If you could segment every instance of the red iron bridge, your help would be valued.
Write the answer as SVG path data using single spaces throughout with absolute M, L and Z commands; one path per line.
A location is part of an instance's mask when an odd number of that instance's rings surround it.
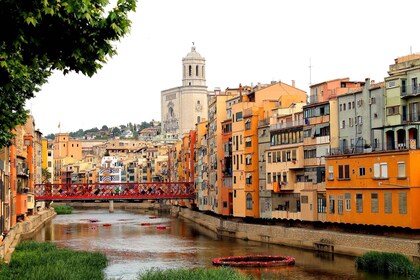
M 156 200 L 163 199 L 195 199 L 195 191 L 193 182 L 144 182 L 140 183 L 92 183 L 70 184 L 35 184 L 35 201 L 60 201 L 113 200 L 143 200 L 152 199 Z

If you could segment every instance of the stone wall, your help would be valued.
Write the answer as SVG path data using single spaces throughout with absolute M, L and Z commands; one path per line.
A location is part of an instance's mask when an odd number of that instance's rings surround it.
M 10 230 L 2 242 L 0 246 L 0 260 L 4 260 L 6 262 L 10 261 L 11 255 L 13 253 L 14 249 L 21 240 L 27 238 L 38 230 L 54 217 L 56 214 L 53 209 L 47 209 L 39 211 L 36 215 L 28 216 L 26 220 L 18 223 Z
M 192 221 L 223 236 L 232 237 L 242 239 L 283 245 L 300 248 L 332 252 L 352 256 L 359 256 L 369 251 L 390 252 L 395 252 L 403 254 L 417 260 L 420 258 L 420 240 L 393 238 L 380 236 L 342 233 L 333 231 L 306 229 L 301 228 L 277 226 L 249 224 L 225 220 L 185 208 L 181 208 L 173 207 L 172 212 L 178 216 Z

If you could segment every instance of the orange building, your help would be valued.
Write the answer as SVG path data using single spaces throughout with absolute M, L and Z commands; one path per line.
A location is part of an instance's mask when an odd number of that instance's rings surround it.
M 77 160 L 82 160 L 82 142 L 78 140 L 71 139 L 69 135 L 69 133 L 57 133 L 56 135 L 55 133 L 54 146 L 54 158 L 71 157 Z
M 327 221 L 332 222 L 371 225 L 406 227 L 414 229 L 420 229 L 420 208 L 417 203 L 420 199 L 420 175 L 417 164 L 420 160 L 420 150 L 412 150 L 406 149 L 371 153 L 328 156 L 326 165 L 328 171 L 326 184 L 327 206 Z

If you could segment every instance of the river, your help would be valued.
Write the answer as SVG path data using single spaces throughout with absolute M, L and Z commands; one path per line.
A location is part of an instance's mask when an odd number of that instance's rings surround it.
M 181 220 L 165 215 L 159 216 L 156 212 L 140 211 L 132 212 L 120 210 L 110 213 L 105 209 L 76 210 L 70 215 L 58 215 L 34 236 L 33 240 L 54 242 L 58 247 L 78 250 L 99 251 L 107 255 L 109 264 L 105 271 L 107 279 L 135 279 L 139 272 L 153 268 L 175 268 L 212 267 L 212 258 L 235 255 L 260 254 L 291 256 L 296 258 L 296 266 L 258 269 L 254 268 L 241 269 L 242 273 L 254 275 L 256 279 L 371 279 L 384 279 L 359 272 L 354 268 L 354 258 L 339 255 L 321 254 L 316 252 L 256 242 L 219 237 L 214 233 L 191 222 Z M 89 220 L 97 220 L 95 223 Z

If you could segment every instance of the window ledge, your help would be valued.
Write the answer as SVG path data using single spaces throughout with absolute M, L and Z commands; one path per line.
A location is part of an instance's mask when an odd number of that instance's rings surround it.
M 348 178 L 339 178 L 336 180 L 341 181 L 349 181 L 352 179 Z
M 407 179 L 406 175 L 405 177 L 397 177 L 397 180 L 406 180 Z

